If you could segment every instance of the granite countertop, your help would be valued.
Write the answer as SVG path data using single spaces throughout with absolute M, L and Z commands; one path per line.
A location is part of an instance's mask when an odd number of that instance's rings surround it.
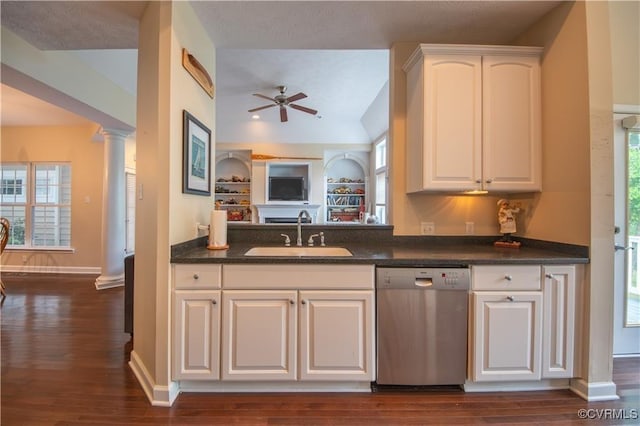
M 206 248 L 206 237 L 179 244 L 172 247 L 171 263 L 232 263 L 271 264 L 275 263 L 354 264 L 374 264 L 378 266 L 420 267 L 437 266 L 451 266 L 481 264 L 583 264 L 589 262 L 588 247 L 519 238 L 522 244 L 520 248 L 500 248 L 493 245 L 497 237 L 399 237 L 390 235 L 391 226 L 368 234 L 351 227 L 347 233 L 340 229 L 340 234 L 330 234 L 335 228 L 327 228 L 327 246 L 344 247 L 352 252 L 353 257 L 301 257 L 247 256 L 243 255 L 251 248 L 258 246 L 283 246 L 279 233 L 281 229 L 273 228 L 268 236 L 251 233 L 252 238 L 240 238 L 232 232 L 230 233 L 229 248 L 225 250 L 210 250 Z M 311 228 L 303 227 L 305 237 L 323 227 L 317 226 Z

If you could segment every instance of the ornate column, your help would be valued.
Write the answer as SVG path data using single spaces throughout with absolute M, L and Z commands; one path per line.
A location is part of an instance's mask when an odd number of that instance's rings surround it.
M 101 236 L 102 251 L 101 264 L 101 274 L 96 280 L 95 285 L 97 290 L 124 285 L 125 224 L 125 158 L 124 153 L 125 139 L 129 132 L 113 129 L 103 129 L 104 142 L 103 193 Z

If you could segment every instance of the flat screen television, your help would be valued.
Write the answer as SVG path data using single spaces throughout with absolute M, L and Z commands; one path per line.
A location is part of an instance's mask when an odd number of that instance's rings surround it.
M 306 194 L 304 182 L 304 177 L 282 177 L 270 176 L 269 180 L 268 197 L 269 201 L 306 201 Z

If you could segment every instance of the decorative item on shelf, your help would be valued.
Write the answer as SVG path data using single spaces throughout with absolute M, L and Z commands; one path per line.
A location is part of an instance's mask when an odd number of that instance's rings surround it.
M 500 232 L 504 235 L 500 240 L 495 242 L 494 246 L 498 247 L 519 248 L 521 244 L 520 242 L 512 240 L 511 234 L 516 232 L 516 224 L 515 215 L 521 211 L 520 207 L 512 206 L 508 200 L 504 199 L 501 199 L 496 203 L 499 208 L 498 215 L 498 222 L 500 226 Z
M 227 210 L 227 220 L 232 221 L 243 221 L 244 219 L 244 212 L 239 210 Z
M 216 209 L 211 211 L 210 219 L 208 243 L 207 248 L 211 250 L 222 250 L 230 248 L 227 243 L 227 212 L 219 209 L 219 203 L 216 202 Z
M 365 209 L 364 200 L 361 199 L 360 201 L 359 210 L 359 221 L 362 223 L 366 223 L 365 218 Z
M 182 65 L 211 98 L 214 99 L 214 90 L 215 90 L 213 82 L 209 74 L 201 63 L 192 55 L 188 52 L 186 48 L 183 48 L 182 53 Z
M 353 193 L 353 190 L 350 188 L 345 186 L 341 186 L 341 187 L 334 188 L 332 192 L 334 194 L 349 194 Z

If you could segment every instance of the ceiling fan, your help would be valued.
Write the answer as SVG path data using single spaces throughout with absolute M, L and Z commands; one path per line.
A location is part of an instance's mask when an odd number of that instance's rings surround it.
M 279 90 L 280 94 L 272 98 L 261 94 L 252 94 L 255 96 L 272 101 L 275 103 L 248 110 L 248 112 L 253 112 L 272 107 L 279 106 L 280 112 L 280 122 L 287 122 L 288 120 L 286 107 L 288 107 L 314 115 L 318 114 L 316 110 L 292 103 L 305 98 L 308 96 L 301 92 L 289 97 L 288 98 L 285 94 L 287 87 L 285 86 L 278 86 L 277 89 Z

